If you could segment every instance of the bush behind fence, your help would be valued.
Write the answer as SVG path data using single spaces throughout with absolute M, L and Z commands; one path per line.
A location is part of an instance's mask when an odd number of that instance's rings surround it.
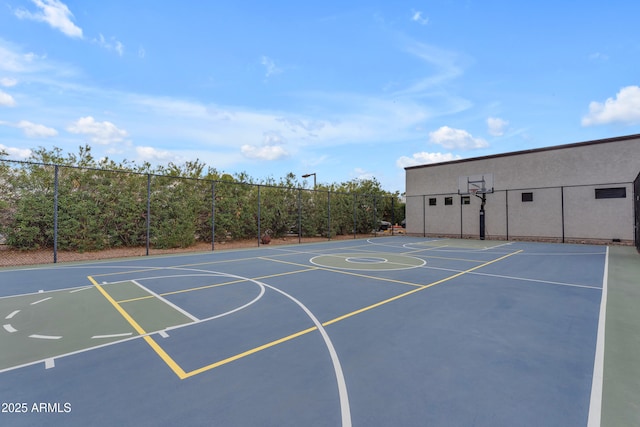
M 220 180 L 215 180 L 40 163 L 0 160 L 0 256 L 5 259 L 0 265 L 11 265 L 10 255 L 19 252 L 42 253 L 43 249 L 49 252 L 33 263 L 57 262 L 59 253 L 73 252 L 82 253 L 123 248 L 138 248 L 137 255 L 148 255 L 150 251 L 193 247 L 207 243 L 214 249 L 216 244 L 255 238 L 257 246 L 265 233 L 272 238 L 293 237 L 302 238 L 370 235 L 379 231 L 381 221 L 398 222 L 404 217 L 403 206 L 394 195 L 350 193 L 239 182 L 227 175 Z

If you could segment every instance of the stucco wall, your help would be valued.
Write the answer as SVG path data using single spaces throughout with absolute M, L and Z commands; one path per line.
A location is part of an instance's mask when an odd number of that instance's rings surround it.
M 407 233 L 418 235 L 446 235 L 468 237 L 478 237 L 480 200 L 472 195 L 469 205 L 461 205 L 461 198 L 458 194 L 458 177 L 466 175 L 493 174 L 495 193 L 487 195 L 486 214 L 486 233 L 488 238 L 531 239 L 567 241 L 610 241 L 617 239 L 630 244 L 634 241 L 633 193 L 632 182 L 640 171 L 640 135 L 632 136 L 550 148 L 410 168 L 406 170 L 407 217 Z M 595 199 L 595 188 L 626 187 L 626 198 Z M 533 202 L 522 202 L 522 192 L 532 192 Z M 453 197 L 453 206 L 444 206 L 444 197 Z M 437 206 L 429 206 L 428 198 L 437 198 Z

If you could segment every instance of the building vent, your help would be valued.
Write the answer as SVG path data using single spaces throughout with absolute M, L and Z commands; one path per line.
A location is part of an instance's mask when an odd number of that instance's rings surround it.
M 595 198 L 598 199 L 623 198 L 626 198 L 626 187 L 616 187 L 614 188 L 605 188 L 595 189 Z

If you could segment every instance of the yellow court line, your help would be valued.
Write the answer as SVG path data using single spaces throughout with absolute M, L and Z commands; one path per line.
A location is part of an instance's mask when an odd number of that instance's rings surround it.
M 313 269 L 326 271 L 359 277 L 375 280 L 385 281 L 394 283 L 420 287 L 424 285 L 403 281 L 380 277 L 371 276 L 352 272 L 339 269 L 334 269 L 326 267 L 321 267 L 317 266 Z M 270 261 L 298 266 L 306 266 L 302 264 L 286 261 L 274 259 L 266 258 L 262 258 L 262 259 Z M 384 271 L 383 269 L 378 271 Z
M 239 280 L 221 283 L 222 284 L 208 285 L 200 287 L 181 290 L 173 291 L 161 294 L 159 295 L 164 296 L 182 293 L 205 289 L 214 287 L 244 282 L 248 282 L 252 280 L 260 280 L 287 275 L 300 273 L 315 270 L 315 267 L 303 266 L 307 269 L 280 273 L 252 278 L 244 278 Z
M 428 284 L 388 299 L 357 310 L 338 317 L 323 323 L 322 326 L 327 326 L 364 312 L 423 290 L 437 285 L 461 276 L 475 270 L 507 258 L 523 251 L 518 249 L 518 251 L 505 255 L 501 257 L 440 280 Z M 316 327 L 312 327 L 271 342 L 225 359 L 186 373 L 186 377 L 190 377 L 221 366 L 271 347 L 291 340 L 316 330 Z
M 274 346 L 291 340 L 298 337 L 317 330 L 315 326 L 290 335 L 249 350 L 214 363 L 194 370 L 187 373 L 186 374 L 185 378 L 191 377 L 234 361 Z
M 117 301 L 118 305 L 119 304 L 134 302 L 143 300 L 157 298 L 153 295 L 148 295 L 146 296 L 140 297 Z
M 437 250 L 438 249 L 447 247 L 450 245 L 442 245 L 438 246 L 430 246 L 426 248 L 420 249 L 415 249 L 402 253 L 410 253 L 421 252 Z
M 208 289 L 218 287 L 230 285 L 244 282 L 248 282 L 252 280 L 259 280 L 292 274 L 294 274 L 316 270 L 316 267 L 309 267 L 303 270 L 280 273 L 252 278 L 251 279 L 247 278 L 215 284 L 207 285 L 162 293 L 157 295 L 164 297 L 165 296 Z M 125 303 L 147 299 L 154 298 L 153 294 L 148 296 L 145 296 L 118 301 L 118 303 Z
M 174 291 L 163 293 L 158 295 L 165 297 L 164 296 L 177 294 L 182 293 L 195 291 L 207 289 L 239 283 L 248 281 L 248 279 L 243 279 L 241 280 L 237 280 L 215 284 L 208 285 L 192 288 Z M 137 301 L 156 297 L 152 295 L 148 295 L 148 296 L 133 298 L 125 300 L 118 301 L 118 303 L 125 303 Z
M 321 270 L 370 279 L 390 282 L 418 287 L 422 287 L 424 285 L 404 281 L 372 276 L 324 267 L 316 266 L 309 267 L 308 265 L 287 261 L 265 257 L 255 257 L 254 259 L 258 259 L 285 264 L 301 267 L 306 267 L 302 270 L 299 270 L 262 276 L 252 278 L 252 280 L 261 280 L 293 274 Z M 208 285 L 158 294 L 161 296 L 165 296 L 219 287 L 249 281 L 249 279 L 242 279 L 216 284 Z M 153 295 L 140 297 L 118 301 L 118 303 L 125 303 L 153 298 Z
M 197 263 L 185 264 L 180 264 L 172 266 L 154 267 L 142 267 L 136 270 L 131 270 L 119 271 L 107 273 L 95 274 L 94 277 L 101 277 L 121 275 L 125 274 L 136 273 L 149 272 L 157 270 L 175 269 L 198 266 L 217 264 L 237 262 L 244 262 L 259 259 L 262 257 L 257 256 L 255 257 L 239 258 L 230 260 L 210 261 Z M 284 256 L 289 254 L 281 254 Z
M 481 260 L 476 260 L 472 259 L 460 258 L 445 257 L 428 255 L 422 255 L 426 258 L 429 258 L 445 260 L 458 261 L 469 262 L 478 263 L 482 263 L 485 261 Z
M 89 280 L 115 308 L 136 331 L 138 334 L 143 335 L 143 338 L 166 364 L 169 366 L 180 379 L 186 378 L 186 374 L 182 368 L 155 342 L 139 324 L 114 300 L 92 276 L 88 276 Z
M 90 275 L 89 279 L 105 297 L 132 326 L 140 335 L 144 335 L 144 339 L 159 356 L 173 371 L 180 379 L 185 379 L 213 369 L 280 344 L 291 340 L 317 330 L 315 326 L 262 345 L 219 361 L 191 371 L 187 373 L 147 334 L 144 330 Z M 321 324 L 327 326 L 341 321 L 420 291 L 451 280 L 478 269 L 502 260 L 522 252 L 522 249 L 482 264 L 437 281 L 424 285 L 401 294 L 335 318 Z
M 164 270 L 168 268 L 181 268 L 198 266 L 218 264 L 249 261 L 259 259 L 265 259 L 261 256 L 256 256 L 252 257 L 248 257 L 227 260 L 209 261 L 197 263 L 183 264 L 179 264 L 174 266 L 162 267 L 142 267 L 136 270 L 119 271 L 107 273 L 95 274 L 94 277 L 101 277 L 121 275 L 126 274 L 152 271 L 157 270 Z M 305 251 L 300 252 L 296 252 L 275 254 L 269 255 L 273 257 L 280 257 L 293 256 L 305 253 L 320 255 L 325 254 L 321 252 Z M 363 244 L 357 244 L 359 245 L 348 246 L 340 249 L 348 250 L 363 247 L 369 245 Z M 191 254 L 186 254 L 184 256 L 209 254 L 206 252 L 198 252 Z M 128 262 L 132 260 L 124 260 Z
M 451 280 L 485 266 L 489 265 L 521 252 L 522 250 L 517 251 L 493 260 L 458 273 L 440 280 L 428 284 L 396 296 L 390 298 L 344 315 L 343 315 L 322 324 L 325 326 L 332 324 L 361 313 L 391 302 L 409 295 Z

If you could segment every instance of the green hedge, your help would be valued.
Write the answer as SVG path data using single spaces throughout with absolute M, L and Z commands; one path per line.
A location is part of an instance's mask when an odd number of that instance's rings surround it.
M 145 246 L 149 233 L 149 244 L 155 248 L 185 248 L 200 242 L 206 242 L 255 238 L 268 231 L 274 238 L 301 231 L 302 236 L 331 236 L 375 231 L 381 220 L 400 222 L 404 217 L 404 205 L 400 200 L 400 195 L 383 192 L 376 180 L 352 181 L 338 185 L 319 186 L 314 190 L 305 189 L 292 173 L 277 182 L 271 179 L 256 184 L 245 173 L 233 176 L 208 169 L 198 161 L 178 165 L 172 164 L 154 169 L 148 164 L 116 163 L 108 159 L 97 161 L 92 158 L 90 146 L 80 147 L 79 153 L 63 156 L 60 149 L 47 150 L 39 148 L 26 163 L 4 160 L 0 151 L 0 234 L 5 244 L 16 249 L 27 250 L 53 247 L 56 236 L 59 250 L 90 251 L 112 248 Z M 54 235 L 54 204 L 57 200 L 57 236 Z

